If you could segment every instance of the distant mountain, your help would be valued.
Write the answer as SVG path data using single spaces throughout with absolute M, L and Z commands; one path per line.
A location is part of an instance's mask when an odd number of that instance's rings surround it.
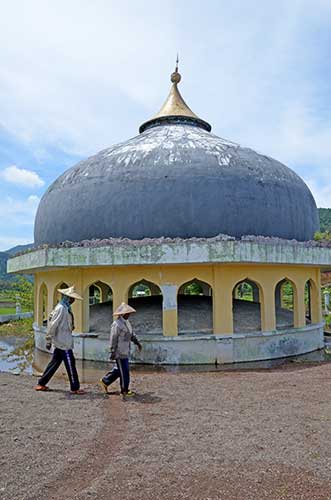
M 29 243 L 29 244 L 22 245 L 18 245 L 10 249 L 5 251 L 4 253 L 6 253 L 10 255 L 11 256 L 15 255 L 15 254 L 23 251 L 33 247 L 33 243 Z
M 31 244 L 21 245 L 19 245 L 7 250 L 4 252 L 0 252 L 0 280 L 11 281 L 15 280 L 15 275 L 13 275 L 7 274 L 7 260 L 14 255 L 19 252 L 21 252 L 28 249 L 33 247 L 33 246 L 32 242 Z
M 0 252 L 0 279 L 4 279 L 4 277 L 7 273 L 6 274 L 7 261 L 9 257 L 9 254 L 5 252 Z

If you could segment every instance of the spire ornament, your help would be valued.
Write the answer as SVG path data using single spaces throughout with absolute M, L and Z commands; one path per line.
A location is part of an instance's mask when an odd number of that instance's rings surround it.
M 187 123 L 189 122 L 193 125 L 199 126 L 208 131 L 212 130 L 210 124 L 199 118 L 189 107 L 184 100 L 178 89 L 178 85 L 180 82 L 182 77 L 178 70 L 179 59 L 177 54 L 175 70 L 170 77 L 172 84 L 167 98 L 159 112 L 151 119 L 141 125 L 139 131 L 141 133 L 148 128 L 161 124 L 161 122 L 171 122 L 180 123 L 185 121 Z
M 181 76 L 179 72 L 178 71 L 178 67 L 179 59 L 178 54 L 177 52 L 176 65 L 175 70 L 171 75 L 171 82 L 177 84 L 180 82 L 181 78 Z

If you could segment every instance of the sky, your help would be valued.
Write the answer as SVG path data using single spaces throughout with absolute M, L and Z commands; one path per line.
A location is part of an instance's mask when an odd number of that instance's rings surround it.
M 123 1 L 103 0 L 12 0 L 1 4 L 0 25 L 0 252 L 15 245 L 32 242 L 34 217 L 40 199 L 47 188 L 58 176 L 81 159 L 137 134 L 139 126 L 158 111 L 166 97 L 170 86 L 169 75 L 173 71 L 177 52 L 180 58 L 179 70 L 182 75 L 180 90 L 187 103 L 196 114 L 210 123 L 215 134 L 278 159 L 298 173 L 312 190 L 318 207 L 331 207 L 331 29 L 331 0 L 211 0 Z

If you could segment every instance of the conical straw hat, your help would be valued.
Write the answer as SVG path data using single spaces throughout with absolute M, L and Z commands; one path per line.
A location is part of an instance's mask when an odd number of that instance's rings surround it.
M 123 302 L 122 302 L 120 306 L 113 312 L 113 316 L 118 316 L 122 315 L 129 314 L 136 312 L 136 310 L 127 304 Z
M 63 295 L 65 295 L 79 300 L 83 300 L 83 298 L 75 291 L 75 287 L 73 286 L 70 287 L 65 289 L 58 289 L 57 291 L 61 293 Z

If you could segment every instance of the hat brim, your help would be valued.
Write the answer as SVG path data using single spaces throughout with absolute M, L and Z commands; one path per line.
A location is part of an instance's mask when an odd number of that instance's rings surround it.
M 72 298 L 79 300 L 83 300 L 83 299 L 80 295 L 75 292 L 64 292 L 64 291 L 60 289 L 56 290 L 59 292 L 63 295 L 65 295 Z
M 135 309 L 129 306 L 127 308 L 122 311 L 115 310 L 113 313 L 113 317 L 118 316 L 123 316 L 123 315 L 135 313 L 136 311 Z

